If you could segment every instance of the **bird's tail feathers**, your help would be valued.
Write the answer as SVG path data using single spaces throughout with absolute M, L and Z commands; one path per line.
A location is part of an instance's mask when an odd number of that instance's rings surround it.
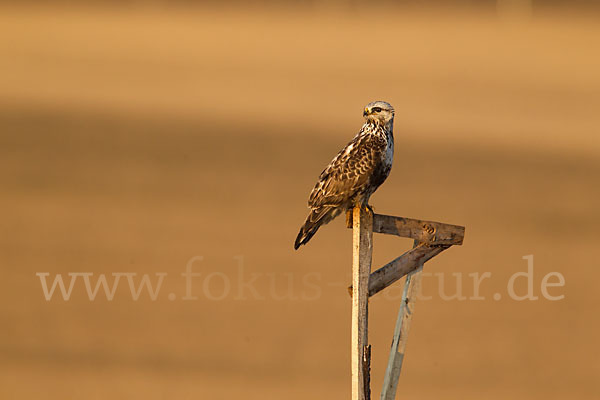
M 341 213 L 340 209 L 335 206 L 323 206 L 312 209 L 300 231 L 295 241 L 294 248 L 296 250 L 302 245 L 307 243 L 314 235 L 321 226 L 328 223 Z

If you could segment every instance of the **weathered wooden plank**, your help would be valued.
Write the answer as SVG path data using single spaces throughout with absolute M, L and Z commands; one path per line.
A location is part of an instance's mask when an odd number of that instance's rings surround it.
M 356 206 L 353 211 L 353 284 L 352 309 L 351 358 L 352 380 L 352 400 L 368 400 L 366 396 L 370 389 L 364 386 L 367 382 L 364 368 L 365 348 L 368 344 L 368 313 L 369 279 L 371 267 L 373 238 L 372 237 L 373 213 Z
M 369 280 L 369 296 L 372 296 L 379 292 L 409 273 L 417 269 L 421 265 L 451 246 L 430 246 L 421 244 L 380 268 L 372 273 Z
M 422 276 L 423 262 L 419 262 L 418 268 L 407 275 L 400 307 L 398 315 L 391 347 L 382 390 L 381 395 L 381 400 L 394 400 L 396 395 L 397 386 L 405 353 L 408 335 L 413 314 L 417 295 L 420 289 L 421 280 Z M 415 240 L 415 248 L 419 245 Z
M 389 234 L 404 237 L 411 238 L 422 243 L 441 245 L 460 245 L 463 243 L 465 227 L 431 221 L 427 221 L 408 218 L 384 215 L 378 214 L 374 214 L 373 221 L 373 231 L 377 233 Z M 347 216 L 347 226 L 352 227 L 352 219 L 350 215 Z
M 424 263 L 439 254 L 451 246 L 431 246 L 424 244 L 420 244 L 377 270 L 370 274 L 369 283 L 369 296 L 373 296 L 409 273 L 417 269 L 420 264 Z M 353 295 L 352 285 L 348 289 L 351 296 Z

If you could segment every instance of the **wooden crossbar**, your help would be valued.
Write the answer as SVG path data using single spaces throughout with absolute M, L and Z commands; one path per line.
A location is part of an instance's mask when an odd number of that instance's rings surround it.
M 433 245 L 462 245 L 465 229 L 463 226 L 452 225 L 438 222 L 421 220 L 409 218 L 392 216 L 379 214 L 373 214 L 373 232 L 378 233 L 389 234 L 414 239 L 421 243 Z M 352 214 L 348 212 L 347 219 L 347 227 L 352 229 Z

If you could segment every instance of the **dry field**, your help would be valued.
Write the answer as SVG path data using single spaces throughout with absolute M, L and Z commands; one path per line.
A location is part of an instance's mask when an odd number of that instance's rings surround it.
M 480 288 L 484 300 L 444 300 L 438 293 L 439 276 L 425 277 L 424 293 L 433 297 L 418 303 L 399 391 L 401 399 L 597 399 L 600 395 L 600 322 L 598 318 L 600 162 L 600 26 L 594 16 L 548 15 L 527 23 L 494 20 L 493 16 L 426 12 L 397 13 L 312 11 L 104 9 L 76 10 L 3 8 L 0 13 L 0 169 L 2 220 L 0 227 L 0 399 L 348 399 L 350 303 L 345 288 L 350 279 L 351 235 L 339 219 L 319 232 L 308 246 L 294 253 L 291 245 L 306 212 L 305 200 L 321 168 L 360 127 L 362 105 L 376 98 L 386 99 L 396 106 L 396 161 L 391 177 L 372 199 L 377 212 L 467 225 L 465 245 L 451 249 L 428 264 L 428 272 L 444 272 L 446 295 L 456 290 L 452 273 L 460 274 L 464 296 L 473 297 L 471 273 L 492 273 Z M 69 301 L 44 299 L 38 272 L 66 274 L 70 272 L 114 273 L 167 274 L 155 302 L 145 292 L 133 302 L 124 277 L 111 302 L 101 293 L 91 302 L 80 279 Z M 370 305 L 374 395 L 378 395 L 398 306 L 399 283 L 389 294 L 376 296 Z M 528 268 L 523 256 L 534 254 L 534 291 L 538 301 L 516 301 L 507 297 L 509 276 Z M 383 264 L 412 245 L 408 240 L 376 237 L 374 264 Z M 564 300 L 547 301 L 539 290 L 544 274 L 560 271 L 566 284 L 549 290 Z M 205 258 L 194 263 L 194 300 L 184 300 L 186 263 L 196 255 Z M 527 286 L 520 280 L 516 292 L 523 293 Z

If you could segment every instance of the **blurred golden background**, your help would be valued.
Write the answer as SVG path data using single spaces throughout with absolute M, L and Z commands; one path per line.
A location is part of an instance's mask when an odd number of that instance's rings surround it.
M 485 300 L 443 300 L 436 276 L 425 278 L 423 292 L 433 298 L 417 302 L 398 398 L 433 399 L 598 399 L 600 366 L 598 306 L 600 198 L 600 13 L 587 2 L 481 2 L 347 2 L 207 4 L 142 0 L 124 3 L 2 3 L 0 15 L 0 175 L 1 186 L 0 391 L 1 399 L 265 399 L 348 398 L 350 394 L 350 301 L 345 288 L 351 277 L 351 233 L 340 218 L 321 230 L 307 246 L 294 253 L 292 243 L 306 215 L 306 199 L 320 171 L 361 126 L 363 105 L 375 99 L 387 100 L 396 107 L 394 170 L 372 199 L 376 212 L 466 225 L 465 245 L 451 249 L 427 264 L 427 272 L 444 273 L 446 294 L 456 291 L 453 274 L 462 274 L 463 293 L 473 297 L 471 273 L 492 273 L 480 288 Z M 167 273 L 155 302 L 145 292 L 134 302 L 124 277 L 111 302 L 102 292 L 91 302 L 79 277 L 68 302 L 57 293 L 46 302 L 38 273 L 66 274 L 75 272 L 105 273 L 132 272 L 143 274 Z M 399 301 L 400 282 L 389 293 L 372 298 L 369 339 L 373 347 L 372 395 L 379 395 Z M 505 295 L 509 276 L 528 268 L 523 256 L 534 254 L 534 288 L 538 301 L 514 301 Z M 387 262 L 411 246 L 410 240 L 376 237 L 373 266 Z M 549 272 L 560 272 L 567 283 L 549 292 L 566 298 L 551 302 L 540 295 L 540 281 Z M 196 255 L 204 258 L 194 263 L 194 300 L 184 300 L 186 263 Z

